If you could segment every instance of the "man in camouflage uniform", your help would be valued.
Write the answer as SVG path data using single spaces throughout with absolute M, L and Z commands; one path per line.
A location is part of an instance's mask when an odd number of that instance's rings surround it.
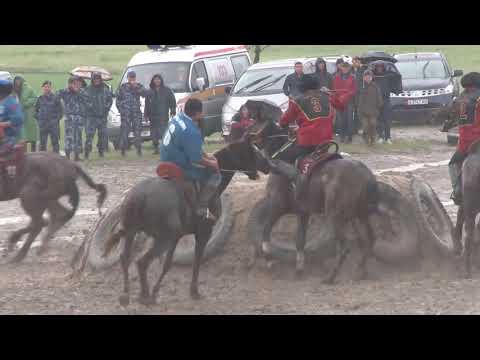
M 125 156 L 125 152 L 128 146 L 128 137 L 131 130 L 134 134 L 134 144 L 137 150 L 138 157 L 142 155 L 141 143 L 142 113 L 140 107 L 140 97 L 146 97 L 148 94 L 148 90 L 141 84 L 136 81 L 136 74 L 134 71 L 130 71 L 127 75 L 128 82 L 121 85 L 117 91 L 116 100 L 116 104 L 121 116 L 120 137 L 120 145 L 122 156 Z
M 107 125 L 107 117 L 113 101 L 113 95 L 108 86 L 103 81 L 100 73 L 93 73 L 91 85 L 86 88 L 86 92 L 91 102 L 92 106 L 87 109 L 87 122 L 86 131 L 85 154 L 85 159 L 89 159 L 89 155 L 92 150 L 92 144 L 94 135 L 98 131 L 97 149 L 100 157 L 103 157 L 106 146 L 107 137 L 106 133 Z
M 81 89 L 81 83 L 78 77 L 71 77 L 68 81 L 68 88 L 58 91 L 57 94 L 62 100 L 64 105 L 65 120 L 64 133 L 64 140 L 65 152 L 68 159 L 70 159 L 70 155 L 73 150 L 76 161 L 81 161 L 79 154 L 82 152 L 82 130 L 85 123 L 87 108 L 91 106 L 89 98 L 84 89 Z
M 60 97 L 52 93 L 52 83 L 47 80 L 42 84 L 43 95 L 38 98 L 35 107 L 34 118 L 37 120 L 40 132 L 40 151 L 46 151 L 47 147 L 48 135 L 50 138 L 54 152 L 59 153 L 60 126 L 59 124 L 63 114 L 63 110 Z

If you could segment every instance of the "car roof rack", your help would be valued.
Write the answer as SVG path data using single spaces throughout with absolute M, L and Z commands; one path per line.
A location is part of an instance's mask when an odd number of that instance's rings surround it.
M 154 51 L 168 51 L 169 49 L 178 48 L 188 48 L 192 46 L 190 45 L 147 45 L 148 48 Z

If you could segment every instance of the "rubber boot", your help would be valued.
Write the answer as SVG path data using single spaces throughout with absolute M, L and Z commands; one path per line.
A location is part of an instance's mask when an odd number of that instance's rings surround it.
M 456 162 L 452 164 L 449 164 L 449 173 L 453 191 L 451 195 L 451 198 L 457 206 L 460 206 L 462 202 L 462 190 L 461 185 L 462 187 L 461 174 L 461 163 L 456 163 Z
M 196 214 L 200 219 L 209 221 L 214 222 L 218 219 L 209 211 L 210 204 L 215 198 L 217 194 L 218 187 L 221 182 L 221 176 L 219 173 L 215 173 L 209 178 L 207 182 L 202 188 L 199 195 L 197 207 Z
M 137 154 L 140 158 L 142 155 L 142 151 L 141 147 L 138 147 L 137 150 Z
M 31 143 L 31 152 L 36 152 L 37 150 L 36 142 L 34 141 L 32 142 Z
M 125 149 L 121 149 L 121 156 L 123 157 L 127 156 L 126 155 Z

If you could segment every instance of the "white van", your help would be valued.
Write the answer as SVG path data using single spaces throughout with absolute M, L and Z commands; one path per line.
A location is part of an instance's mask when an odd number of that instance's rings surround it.
M 148 88 L 154 74 L 161 74 L 167 86 L 173 90 L 179 107 L 177 111 L 182 110 L 187 98 L 194 97 L 200 99 L 204 103 L 205 123 L 205 136 L 222 130 L 221 121 L 222 107 L 226 100 L 225 87 L 233 85 L 236 81 L 250 65 L 251 62 L 246 45 L 206 45 L 172 46 L 168 45 L 138 53 L 133 56 L 124 72 L 120 84 L 127 82 L 127 73 L 132 70 L 136 72 L 138 82 Z M 114 141 L 119 134 L 120 116 L 114 102 L 110 112 L 109 131 L 109 138 Z M 143 140 L 149 140 L 148 123 L 144 123 L 142 134 Z

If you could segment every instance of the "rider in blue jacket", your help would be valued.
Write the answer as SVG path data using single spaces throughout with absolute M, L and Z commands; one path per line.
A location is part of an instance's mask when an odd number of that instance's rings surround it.
M 12 95 L 13 84 L 7 80 L 0 80 L 0 125 L 4 130 L 4 137 L 0 139 L 0 152 L 6 152 L 12 148 L 16 144 L 21 132 L 23 124 L 23 114 L 19 103 L 15 96 Z

